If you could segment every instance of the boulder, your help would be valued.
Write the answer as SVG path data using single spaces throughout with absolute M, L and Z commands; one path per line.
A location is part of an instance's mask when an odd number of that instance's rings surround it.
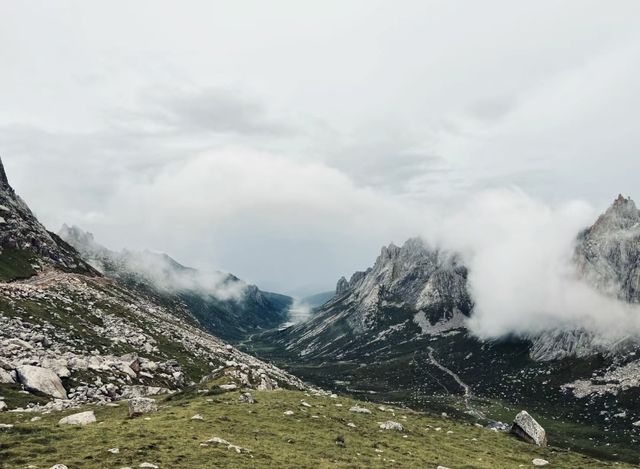
M 51 370 L 35 366 L 25 365 L 17 368 L 18 381 L 29 391 L 41 392 L 58 399 L 67 399 L 67 394 L 59 377 Z
M 352 412 L 366 414 L 371 414 L 371 412 L 369 409 L 362 407 L 356 406 L 352 406 L 349 410 Z
M 66 465 L 62 464 L 57 464 L 53 466 L 49 469 L 68 469 L 68 467 Z
M 0 400 L 0 412 L 8 410 L 8 407 L 5 401 Z
M 253 397 L 251 393 L 245 392 L 239 397 L 239 401 L 243 403 L 252 404 L 256 403 L 255 402 L 255 400 Z
M 547 446 L 547 439 L 545 430 L 529 413 L 523 410 L 516 417 L 512 426 L 511 432 L 513 433 L 525 441 L 540 446 Z
M 73 414 L 61 419 L 58 423 L 60 425 L 78 425 L 82 426 L 97 422 L 93 410 L 84 412 Z
M 404 429 L 403 425 L 397 422 L 393 421 L 388 421 L 380 424 L 380 429 L 385 430 L 393 430 L 402 432 Z
M 147 413 L 156 412 L 157 410 L 157 405 L 153 399 L 147 398 L 135 398 L 129 400 L 129 417 L 136 417 Z
M 0 369 L 0 384 L 10 384 L 14 383 L 14 379 L 10 372 L 1 368 Z
M 535 466 L 545 466 L 549 464 L 550 463 L 546 460 L 538 458 L 534 459 L 533 458 L 532 464 Z

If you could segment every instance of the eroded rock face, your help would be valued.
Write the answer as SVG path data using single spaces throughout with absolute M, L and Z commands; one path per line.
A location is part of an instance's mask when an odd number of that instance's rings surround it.
M 17 368 L 18 381 L 28 390 L 33 391 L 40 392 L 59 399 L 67 399 L 67 393 L 59 377 L 51 370 L 35 366 L 25 365 Z
M 84 412 L 73 414 L 61 419 L 58 423 L 60 425 L 77 425 L 82 426 L 97 422 L 93 410 Z
M 511 432 L 525 441 L 540 446 L 547 446 L 547 441 L 546 432 L 542 426 L 527 412 L 523 410 L 515 417 Z
M 129 400 L 129 418 L 137 417 L 147 413 L 156 412 L 157 410 L 157 405 L 153 399 L 147 398 L 136 398 Z

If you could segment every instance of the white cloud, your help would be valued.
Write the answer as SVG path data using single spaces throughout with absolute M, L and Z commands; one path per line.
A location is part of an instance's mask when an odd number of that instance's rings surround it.
M 428 235 L 445 246 L 463 253 L 469 268 L 469 284 L 475 303 L 475 309 L 469 324 L 473 332 L 482 337 L 498 337 L 509 334 L 525 335 L 557 328 L 571 330 L 581 327 L 608 338 L 620 338 L 632 333 L 640 334 L 640 308 L 626 304 L 597 292 L 578 276 L 572 260 L 577 233 L 595 221 L 596 212 L 584 202 L 576 201 L 553 206 L 532 198 L 521 191 L 514 189 L 486 192 L 476 195 L 463 210 L 446 219 L 438 232 Z

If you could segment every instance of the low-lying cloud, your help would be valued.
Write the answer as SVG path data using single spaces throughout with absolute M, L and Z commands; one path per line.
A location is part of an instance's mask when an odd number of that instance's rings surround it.
M 437 232 L 431 232 L 429 236 L 441 245 L 462 253 L 469 267 L 469 286 L 476 305 L 468 327 L 481 338 L 494 338 L 512 334 L 524 336 L 554 329 L 570 330 L 585 329 L 609 341 L 640 333 L 640 308 L 600 293 L 578 275 L 573 260 L 576 239 L 579 232 L 594 222 L 598 212 L 584 202 L 575 201 L 553 206 L 540 202 L 516 189 L 483 192 L 472 198 L 466 206 L 453 216 L 446 217 Z

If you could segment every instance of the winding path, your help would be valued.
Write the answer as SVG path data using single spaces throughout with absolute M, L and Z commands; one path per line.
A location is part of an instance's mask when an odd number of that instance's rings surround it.
M 486 418 L 484 414 L 472 405 L 472 400 L 473 396 L 471 387 L 464 382 L 457 374 L 437 361 L 434 355 L 434 350 L 432 347 L 428 347 L 428 354 L 431 364 L 433 365 L 452 377 L 456 382 L 464 391 L 464 402 L 468 413 L 479 418 Z

